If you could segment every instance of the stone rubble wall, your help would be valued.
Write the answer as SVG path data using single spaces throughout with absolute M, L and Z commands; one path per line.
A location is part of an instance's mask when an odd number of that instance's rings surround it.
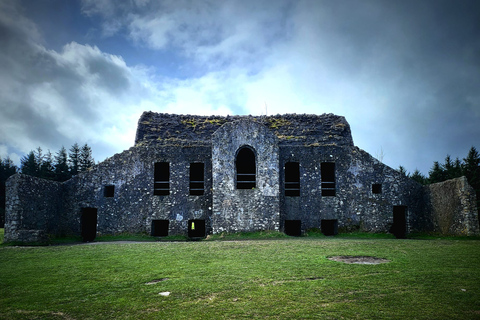
M 212 217 L 213 233 L 246 231 L 263 230 L 279 230 L 280 220 L 279 195 L 278 140 L 276 136 L 263 125 L 250 121 L 242 120 L 226 124 L 216 131 L 212 139 L 213 201 L 213 213 Z M 251 147 L 256 155 L 256 189 L 236 189 L 236 175 L 235 161 L 238 150 L 244 146 Z
M 153 220 L 169 220 L 169 235 L 187 235 L 187 220 L 196 219 L 205 220 L 207 233 L 265 230 L 284 230 L 284 220 L 301 220 L 301 229 L 320 228 L 322 220 L 336 219 L 341 231 L 361 230 L 371 232 L 388 232 L 392 226 L 394 206 L 406 206 L 407 232 L 440 232 L 444 234 L 470 235 L 480 233 L 474 191 L 463 178 L 426 186 L 422 186 L 379 161 L 366 152 L 354 146 L 349 126 L 344 117 L 329 115 L 314 116 L 310 115 L 209 117 L 171 115 L 144 113 L 139 121 L 135 146 L 116 155 L 63 183 L 17 174 L 7 179 L 7 197 L 5 231 L 5 241 L 35 242 L 44 241 L 50 236 L 80 235 L 82 208 L 97 208 L 97 234 L 150 233 Z M 256 188 L 249 190 L 237 189 L 235 162 L 237 151 L 244 146 L 252 148 L 256 156 Z M 298 162 L 300 170 L 300 197 L 284 196 L 285 178 L 284 167 L 287 162 Z M 156 162 L 168 162 L 170 166 L 170 195 L 154 195 L 154 168 Z M 205 195 L 189 196 L 189 166 L 196 162 L 205 163 Z M 322 196 L 322 162 L 335 162 L 336 196 Z M 104 190 L 106 186 L 114 186 L 114 197 L 105 197 Z M 372 184 L 381 184 L 381 193 L 373 193 Z
M 292 145 L 323 145 L 330 144 L 346 146 L 353 146 L 353 141 L 349 124 L 344 117 L 332 114 L 315 115 L 299 114 L 292 114 L 268 116 L 205 116 L 168 114 L 149 112 L 144 112 L 138 122 L 135 145 L 140 145 L 147 142 L 163 145 L 181 144 L 194 146 L 203 145 L 211 145 L 212 136 L 222 125 L 237 121 L 244 120 L 257 123 L 266 127 L 278 138 L 281 144 Z
M 422 186 L 380 162 L 361 149 L 354 147 L 325 146 L 305 148 L 299 147 L 280 147 L 281 189 L 284 190 L 284 167 L 286 162 L 299 162 L 300 168 L 300 197 L 288 197 L 281 193 L 281 213 L 282 229 L 284 220 L 302 220 L 302 230 L 313 228 L 320 228 L 321 220 L 337 219 L 339 228 L 346 231 L 360 230 L 371 232 L 388 232 L 393 222 L 393 206 L 399 205 L 408 207 L 408 228 L 413 231 L 423 228 L 418 222 L 424 210 L 423 202 L 424 194 Z M 335 162 L 336 196 L 322 196 L 321 185 L 321 162 Z M 381 184 L 382 191 L 379 195 L 372 193 L 372 184 Z
M 433 222 L 433 231 L 446 235 L 479 235 L 479 224 L 476 203 L 476 196 L 475 191 L 468 183 L 466 176 L 441 182 L 425 186 L 429 201 L 430 208 L 429 209 L 431 219 Z
M 63 230 L 62 221 L 58 218 L 58 213 L 62 211 L 62 185 L 61 183 L 20 174 L 15 174 L 8 179 L 6 183 L 6 203 L 5 242 L 46 242 L 49 234 L 60 234 Z

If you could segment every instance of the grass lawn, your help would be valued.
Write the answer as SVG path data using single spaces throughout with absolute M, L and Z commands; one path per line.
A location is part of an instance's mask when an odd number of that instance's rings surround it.
M 104 243 L 42 247 L 0 246 L 0 319 L 309 319 L 480 319 L 480 240 L 417 240 L 322 238 L 289 238 L 268 240 L 118 243 Z M 357 265 L 331 261 L 326 258 L 335 255 L 349 255 L 372 256 L 389 259 L 390 263 L 375 265 Z M 160 292 L 170 292 L 169 296 L 161 296 Z

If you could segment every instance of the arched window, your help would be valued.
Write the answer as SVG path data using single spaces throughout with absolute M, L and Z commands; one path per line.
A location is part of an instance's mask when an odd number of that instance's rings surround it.
M 255 154 L 253 150 L 249 147 L 246 146 L 239 149 L 236 158 L 236 183 L 237 189 L 251 189 L 256 187 L 256 163 Z

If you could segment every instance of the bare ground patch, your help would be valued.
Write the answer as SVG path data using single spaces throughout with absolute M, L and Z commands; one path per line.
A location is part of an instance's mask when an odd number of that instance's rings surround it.
M 333 256 L 327 258 L 332 261 L 343 262 L 349 264 L 364 264 L 373 265 L 391 262 L 390 260 L 386 259 L 369 256 Z

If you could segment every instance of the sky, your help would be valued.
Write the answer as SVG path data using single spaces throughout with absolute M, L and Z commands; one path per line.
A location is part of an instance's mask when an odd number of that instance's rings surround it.
M 144 0 L 0 0 L 0 158 L 10 157 L 17 165 L 29 151 L 39 147 L 54 154 L 64 145 L 68 150 L 75 142 L 89 145 L 97 162 L 133 146 L 138 119 L 143 111 L 204 115 L 270 115 L 290 113 L 315 114 L 331 113 L 344 116 L 350 124 L 355 145 L 395 169 L 402 165 L 411 173 L 416 169 L 427 175 L 435 160 L 443 162 L 446 156 L 465 158 L 472 145 L 480 151 L 480 1 L 452 0 L 395 1 L 375 0 L 250 1 Z

